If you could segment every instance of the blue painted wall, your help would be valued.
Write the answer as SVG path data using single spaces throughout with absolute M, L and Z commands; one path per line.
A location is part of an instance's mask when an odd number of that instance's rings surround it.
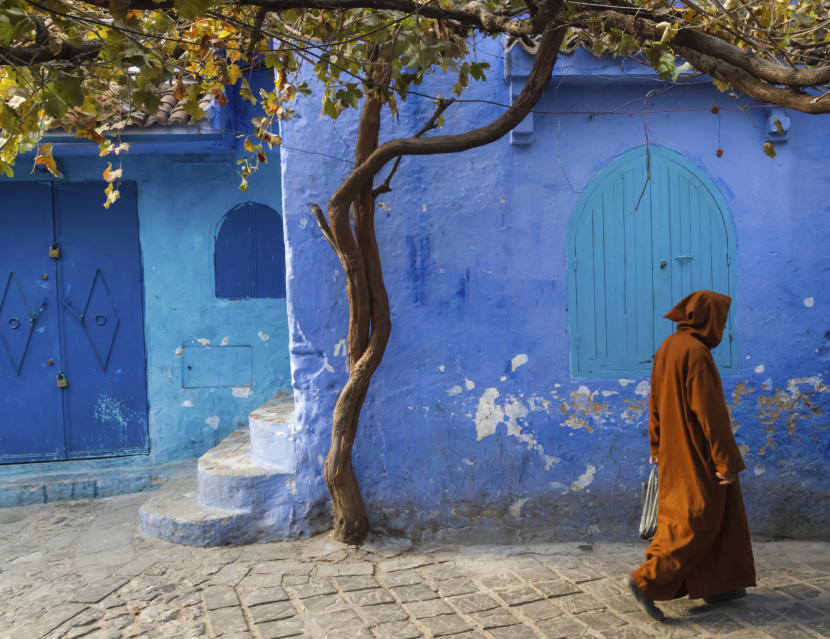
M 248 413 L 281 390 L 290 388 L 286 299 L 217 300 L 214 288 L 214 239 L 223 216 L 234 206 L 251 199 L 281 212 L 280 168 L 276 158 L 251 177 L 248 193 L 239 192 L 236 163 L 239 153 L 233 127 L 245 131 L 250 118 L 246 108 L 218 113 L 214 123 L 224 130 L 200 135 L 178 135 L 163 129 L 125 137 L 132 145 L 129 154 L 99 159 L 96 147 L 69 141 L 55 143 L 55 155 L 65 175 L 62 181 L 97 181 L 100 185 L 100 205 L 105 199 L 101 174 L 107 162 L 123 160 L 124 178 L 137 183 L 147 371 L 149 454 L 105 459 L 0 466 L 0 505 L 72 496 L 83 497 L 148 487 L 153 475 L 147 471 L 173 461 L 196 457 L 234 430 L 247 425 Z M 202 365 L 217 367 L 211 387 L 183 388 L 183 359 L 190 357 Z M 10 487 L 45 481 L 51 476 L 71 479 L 66 485 L 17 493 Z M 233 367 L 223 351 L 213 346 L 249 346 L 246 361 Z M 16 180 L 45 179 L 27 174 L 26 159 L 19 160 Z M 268 74 L 262 74 L 258 82 L 268 82 Z
M 561 59 L 548 92 L 517 134 L 488 146 L 459 155 L 403 159 L 391 192 L 379 198 L 377 228 L 394 326 L 387 353 L 376 374 L 363 413 L 353 457 L 372 526 L 426 537 L 501 540 L 575 538 L 632 538 L 638 513 L 640 482 L 647 478 L 647 374 L 602 379 L 572 377 L 569 367 L 568 231 L 570 219 L 588 182 L 614 158 L 648 142 L 680 153 L 719 189 L 733 219 L 736 249 L 735 370 L 724 375 L 725 392 L 748 469 L 741 477 L 754 533 L 821 537 L 830 533 L 830 489 L 825 468 L 830 458 L 830 324 L 830 261 L 830 180 L 826 180 L 830 145 L 830 119 L 791 113 L 789 140 L 778 145 L 775 160 L 762 154 L 769 111 L 698 81 L 670 87 L 638 66 L 595 60 L 583 52 Z M 321 120 L 316 99 L 298 104 L 298 118 L 283 125 L 283 207 L 286 217 L 292 372 L 300 422 L 298 500 L 310 520 L 328 509 L 321 464 L 328 448 L 332 408 L 345 378 L 347 313 L 343 271 L 309 213 L 312 202 L 323 205 L 352 165 L 355 119 Z M 531 60 L 515 50 L 505 84 L 502 51 L 497 43 L 483 43 L 477 51 L 492 64 L 489 80 L 464 97 L 504 103 L 517 93 Z M 452 106 L 447 115 L 446 133 L 491 121 L 503 108 L 476 101 Z M 418 129 L 433 110 L 429 100 L 411 96 L 384 135 L 404 135 Z M 419 92 L 448 95 L 452 79 L 436 77 Z

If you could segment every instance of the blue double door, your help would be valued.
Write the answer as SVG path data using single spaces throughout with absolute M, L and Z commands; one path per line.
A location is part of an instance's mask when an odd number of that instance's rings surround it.
M 102 183 L 53 183 L 23 182 L 0 184 L 0 464 L 147 453 L 146 363 L 143 330 L 143 301 L 135 186 L 131 182 L 120 185 L 121 198 L 108 210 L 104 209 Z

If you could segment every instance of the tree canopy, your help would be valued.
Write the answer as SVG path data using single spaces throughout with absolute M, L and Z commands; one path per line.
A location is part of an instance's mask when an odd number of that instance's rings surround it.
M 5 0 L 0 7 L 0 172 L 11 175 L 17 154 L 37 146 L 45 132 L 59 127 L 110 149 L 110 138 L 129 125 L 135 112 L 155 113 L 161 90 L 171 88 L 193 118 L 202 117 L 203 96 L 209 95 L 222 107 L 233 84 L 244 99 L 263 106 L 257 137 L 246 146 L 261 157 L 262 146 L 279 141 L 270 133 L 277 119 L 292 116 L 292 102 L 309 87 L 297 78 L 300 65 L 310 65 L 325 87 L 322 109 L 330 118 L 359 103 L 366 94 L 376 95 L 393 115 L 399 102 L 416 92 L 426 73 L 439 68 L 459 74 L 454 91 L 459 94 L 470 82 L 484 78 L 488 65 L 471 54 L 472 35 L 531 39 L 555 21 L 568 28 L 563 47 L 584 46 L 594 52 L 632 56 L 654 67 L 664 79 L 676 79 L 680 72 L 694 70 L 710 75 L 722 90 L 729 86 L 757 99 L 811 113 L 830 112 L 830 98 L 824 97 L 830 82 L 830 5 L 818 0 L 464 0 Z M 265 66 L 275 71 L 274 88 L 254 96 L 246 79 L 248 69 Z M 49 146 L 40 150 L 39 162 L 51 167 Z M 676 55 L 687 62 L 678 67 Z

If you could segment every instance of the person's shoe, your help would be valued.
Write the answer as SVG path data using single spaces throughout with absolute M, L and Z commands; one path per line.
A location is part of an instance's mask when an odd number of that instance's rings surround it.
M 748 594 L 745 587 L 740 587 L 733 590 L 723 593 L 704 597 L 703 600 L 708 604 L 717 604 L 736 599 L 744 597 Z
M 639 607 L 651 617 L 658 621 L 662 621 L 664 618 L 664 613 L 653 603 L 655 602 L 639 589 L 633 579 L 629 578 L 627 582 L 628 587 Z

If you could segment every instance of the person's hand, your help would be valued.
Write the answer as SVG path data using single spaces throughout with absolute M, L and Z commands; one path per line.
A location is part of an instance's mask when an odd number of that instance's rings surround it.
M 655 456 L 650 456 L 649 459 L 649 463 L 654 465 L 658 465 L 658 458 Z
M 721 485 L 728 485 L 734 483 L 738 478 L 737 474 L 733 474 L 729 473 L 723 474 L 716 471 L 717 478 L 721 480 L 719 483 Z

